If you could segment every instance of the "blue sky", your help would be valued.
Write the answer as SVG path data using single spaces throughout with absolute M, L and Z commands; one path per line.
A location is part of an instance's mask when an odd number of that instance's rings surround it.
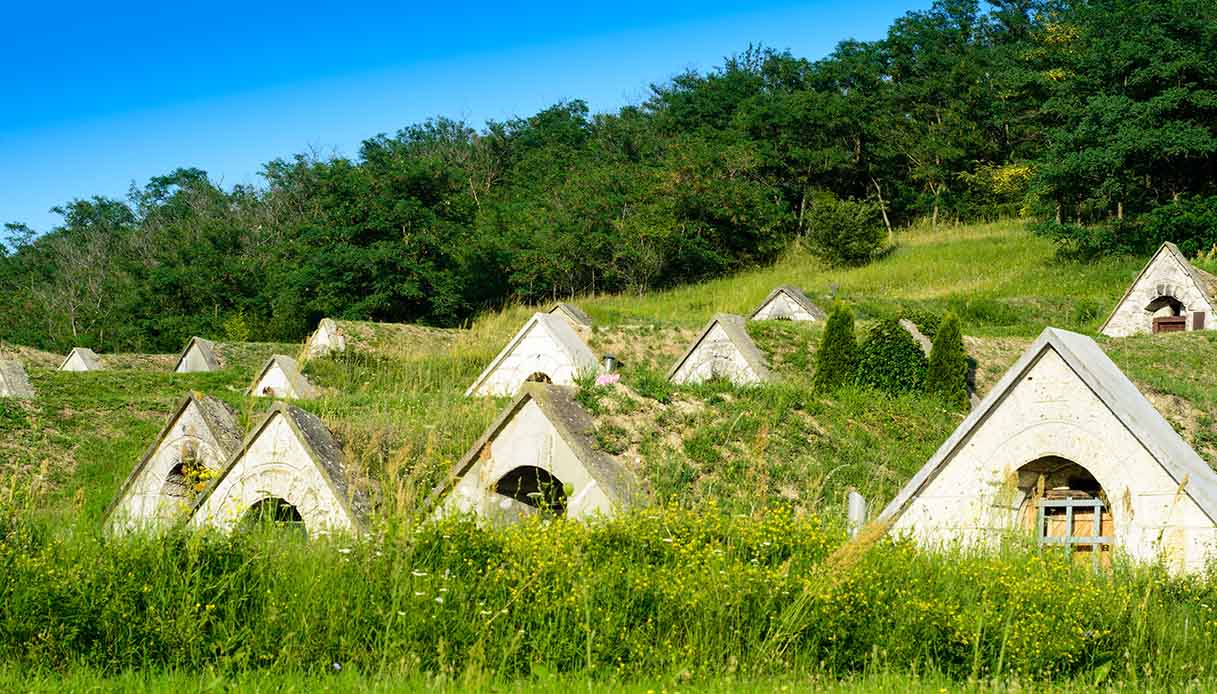
M 530 114 L 561 99 L 583 98 L 597 112 L 644 100 L 649 83 L 662 81 L 688 68 L 707 70 L 754 42 L 810 58 L 823 57 L 843 38 L 881 38 L 894 17 L 929 6 L 929 0 L 772 2 L 766 1 L 638 2 L 627 0 L 583 6 L 535 1 L 522 8 L 473 0 L 460 4 L 262 1 L 239 3 L 21 3 L 6 9 L 4 38 L 0 50 L 0 221 L 22 221 L 44 232 L 60 220 L 48 208 L 75 198 L 102 195 L 124 197 L 129 186 L 181 166 L 201 167 L 225 185 L 257 183 L 263 162 L 305 151 L 353 155 L 363 139 L 441 114 L 474 123 Z

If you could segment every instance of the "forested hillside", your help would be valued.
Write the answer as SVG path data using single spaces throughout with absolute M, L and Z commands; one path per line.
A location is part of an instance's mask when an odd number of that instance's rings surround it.
M 80 344 L 106 351 L 173 351 L 192 333 L 236 341 L 297 340 L 322 316 L 456 326 L 484 308 L 584 293 L 646 290 L 728 273 L 772 260 L 796 239 L 834 263 L 864 263 L 885 243 L 886 231 L 922 217 L 932 224 L 1018 215 L 1033 219 L 1070 254 L 1138 253 L 1169 237 L 1194 256 L 1217 242 L 1217 7 L 1209 0 L 998 0 L 940 0 L 928 11 L 905 14 L 879 42 L 846 41 L 818 61 L 764 48 L 748 48 L 707 73 L 688 72 L 653 86 L 645 102 L 598 114 L 574 98 L 531 115 L 477 126 L 440 117 L 366 140 L 355 157 L 288 156 L 265 164 L 262 186 L 223 188 L 198 169 L 182 168 L 132 188 L 127 199 L 83 198 L 62 205 L 62 224 L 42 235 L 11 222 L 0 262 L 0 339 L 57 351 Z

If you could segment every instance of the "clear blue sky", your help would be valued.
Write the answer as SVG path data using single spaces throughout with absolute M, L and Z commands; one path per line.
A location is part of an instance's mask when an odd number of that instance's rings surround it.
M 844 38 L 879 39 L 896 16 L 929 6 L 929 0 L 822 0 L 798 3 L 767 1 L 638 2 L 629 0 L 593 4 L 534 2 L 520 8 L 475 0 L 460 3 L 289 2 L 262 0 L 239 3 L 139 2 L 19 2 L 5 9 L 0 65 L 0 221 L 24 221 L 42 233 L 60 220 L 48 208 L 75 198 L 97 195 L 124 197 L 129 186 L 183 165 L 202 168 L 223 184 L 258 183 L 262 163 L 308 150 L 353 155 L 362 139 L 440 114 L 481 125 L 485 120 L 530 114 L 561 99 L 583 98 L 597 112 L 644 100 L 649 83 L 663 81 L 689 67 L 706 71 L 753 42 L 791 51 L 801 57 L 820 58 Z

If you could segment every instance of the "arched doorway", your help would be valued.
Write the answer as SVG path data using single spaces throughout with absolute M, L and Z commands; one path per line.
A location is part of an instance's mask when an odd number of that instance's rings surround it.
M 566 511 L 567 497 L 565 486 L 562 481 L 544 469 L 533 466 L 521 466 L 511 470 L 496 482 L 494 486 L 495 492 L 542 511 L 556 515 L 564 515 Z
M 1025 465 L 1018 470 L 1018 484 L 1024 499 L 1019 510 L 1019 525 L 1032 532 L 1038 544 L 1044 547 L 1057 547 L 1076 556 L 1103 566 L 1109 565 L 1115 530 L 1107 494 L 1095 477 L 1084 467 L 1068 459 L 1056 456 L 1044 456 Z
M 1145 309 L 1152 317 L 1152 333 L 1186 331 L 1186 320 L 1185 307 L 1175 296 L 1163 295 L 1150 302 Z
M 246 512 L 240 521 L 240 529 L 245 531 L 270 529 L 279 530 L 286 530 L 292 533 L 298 533 L 303 536 L 307 535 L 305 524 L 303 519 L 297 508 L 285 500 L 277 497 L 266 497 L 253 504 Z
M 552 384 L 552 380 L 550 376 L 543 372 L 537 371 L 539 372 L 533 372 L 526 380 L 526 382 L 531 382 L 547 384 Z

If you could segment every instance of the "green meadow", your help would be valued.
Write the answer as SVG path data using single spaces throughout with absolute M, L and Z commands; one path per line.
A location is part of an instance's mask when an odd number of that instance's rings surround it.
M 1079 264 L 1057 259 L 1052 244 L 1009 222 L 903 231 L 888 254 L 863 268 L 828 268 L 795 246 L 773 265 L 700 284 L 646 294 L 577 297 L 595 322 L 589 346 L 620 358 L 622 381 L 617 387 L 581 383 L 579 401 L 595 419 L 597 445 L 634 470 L 644 483 L 646 505 L 619 518 L 591 525 L 547 519 L 503 529 L 480 529 L 467 521 L 429 522 L 424 500 L 508 400 L 463 397 L 466 388 L 536 307 L 515 306 L 481 317 L 452 340 L 372 339 L 340 356 L 308 361 L 305 371 L 324 396 L 297 404 L 318 414 L 343 442 L 348 468 L 371 486 L 376 507 L 367 536 L 307 542 L 266 529 L 224 538 L 178 530 L 159 537 L 107 538 L 99 531 L 103 512 L 176 403 L 191 389 L 221 397 L 250 424 L 268 404 L 244 394 L 258 365 L 273 353 L 298 354 L 302 345 L 228 345 L 224 371 L 172 375 L 173 355 L 113 357 L 111 371 L 57 373 L 58 358 L 5 344 L 26 362 L 37 399 L 0 402 L 0 687 L 6 690 L 441 691 L 978 691 L 1014 689 L 1203 691 L 1212 687 L 1217 581 L 1118 561 L 1110 572 L 1096 572 L 1032 548 L 1019 536 L 994 555 L 923 553 L 901 542 L 845 544 L 844 494 L 858 488 L 878 511 L 950 434 L 965 415 L 925 395 L 888 396 L 854 386 L 826 397 L 811 388 L 820 328 L 782 321 L 748 326 L 777 378 L 760 387 L 671 386 L 666 372 L 714 312 L 747 313 L 776 285 L 798 285 L 824 307 L 841 300 L 855 309 L 861 337 L 875 319 L 951 311 L 960 316 L 982 395 L 1047 325 L 1093 334 L 1144 262 L 1134 257 Z M 1217 336 L 1192 334 L 1099 342 L 1208 462 L 1217 462 Z

